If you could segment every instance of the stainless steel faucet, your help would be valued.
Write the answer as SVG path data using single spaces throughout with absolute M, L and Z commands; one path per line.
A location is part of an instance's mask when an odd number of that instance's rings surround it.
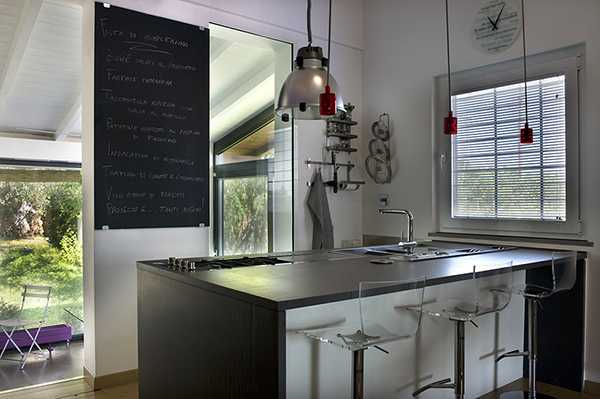
M 411 254 L 414 252 L 414 248 L 417 246 L 417 242 L 414 239 L 414 216 L 410 210 L 404 209 L 378 209 L 379 213 L 384 214 L 397 214 L 406 215 L 408 224 L 407 226 L 408 234 L 408 241 L 400 241 L 398 244 L 401 248 L 406 249 L 407 254 Z

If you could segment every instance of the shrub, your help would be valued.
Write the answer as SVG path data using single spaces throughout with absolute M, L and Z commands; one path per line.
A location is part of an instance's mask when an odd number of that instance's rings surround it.
M 53 287 L 53 296 L 62 300 L 80 300 L 82 293 L 82 277 L 81 246 L 74 233 L 69 233 L 59 242 L 60 249 L 45 244 L 32 247 L 14 247 L 6 250 L 0 262 L 0 285 L 6 288 L 12 289 L 28 284 L 49 285 Z
M 81 185 L 78 183 L 61 183 L 50 186 L 48 190 L 44 223 L 46 235 L 50 244 L 56 248 L 60 248 L 62 239 L 67 235 L 76 233 L 78 230 L 78 221 L 80 217 L 82 207 L 81 198 Z

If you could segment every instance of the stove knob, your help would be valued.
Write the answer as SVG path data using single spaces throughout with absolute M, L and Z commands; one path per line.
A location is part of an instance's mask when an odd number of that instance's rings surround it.
M 195 271 L 196 269 L 196 262 L 192 261 L 190 261 L 189 264 L 189 270 L 191 271 Z
M 177 270 L 181 268 L 182 264 L 182 259 L 176 259 L 175 264 L 175 269 Z
M 182 260 L 181 266 L 181 270 L 183 271 L 187 271 L 189 268 L 189 261 L 187 260 Z
M 168 268 L 170 269 L 175 267 L 176 259 L 175 257 L 169 257 L 168 260 Z

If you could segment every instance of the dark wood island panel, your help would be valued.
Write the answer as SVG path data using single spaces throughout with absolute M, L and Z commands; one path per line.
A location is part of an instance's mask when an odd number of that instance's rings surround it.
M 138 332 L 140 398 L 148 399 L 223 398 L 285 398 L 285 312 L 271 310 L 246 302 L 209 291 L 167 277 L 143 270 L 138 270 Z

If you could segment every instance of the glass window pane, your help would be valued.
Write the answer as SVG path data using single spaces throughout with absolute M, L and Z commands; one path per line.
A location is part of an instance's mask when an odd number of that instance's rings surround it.
M 81 224 L 81 179 L 79 170 L 69 170 L 21 168 L 0 168 L 0 319 L 16 316 L 20 308 L 22 291 L 24 284 L 48 286 L 52 289 L 46 325 L 52 325 L 68 323 L 72 326 L 75 334 L 82 333 L 83 324 L 76 319 L 83 316 Z M 27 301 L 22 317 L 27 319 L 43 317 L 45 301 L 32 298 Z
M 525 121 L 525 84 L 513 84 L 452 96 L 452 103 L 459 122 L 459 133 L 452 143 L 452 217 L 508 219 L 553 220 L 566 220 L 566 131 L 565 76 L 557 76 L 528 82 L 529 122 L 534 131 L 534 143 L 522 145 L 519 139 L 520 129 Z
M 277 116 L 275 110 L 280 89 L 292 69 L 291 44 L 214 24 L 210 24 L 211 67 L 210 80 L 211 117 L 210 136 L 214 159 L 215 183 L 213 187 L 219 200 L 213 203 L 216 230 L 214 246 L 218 255 L 233 255 L 246 253 L 283 252 L 293 250 L 293 121 Z M 244 185 L 249 186 L 251 181 L 261 182 L 256 203 L 265 205 L 258 213 L 251 216 L 256 225 L 253 231 L 243 225 L 244 219 L 232 211 L 235 202 L 227 197 L 235 185 L 239 191 Z M 252 201 L 246 198 L 244 208 Z
M 266 176 L 258 176 L 254 177 L 223 179 L 222 203 L 223 215 L 223 249 L 224 255 L 252 254 L 268 252 L 268 181 Z

